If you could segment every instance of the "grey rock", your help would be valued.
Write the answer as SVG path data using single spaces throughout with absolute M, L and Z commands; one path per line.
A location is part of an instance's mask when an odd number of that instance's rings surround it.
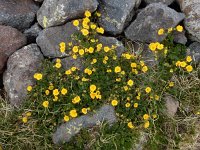
M 188 49 L 187 54 L 191 56 L 192 56 L 192 58 L 195 63 L 199 63 L 200 61 L 200 43 L 196 42 L 195 42 L 191 44 Z
M 8 96 L 10 103 L 14 106 L 18 107 L 21 105 L 25 98 L 27 94 L 27 90 L 26 89 L 28 85 L 33 85 L 34 83 L 33 76 L 34 74 L 37 70 L 40 65 L 40 63 L 43 59 L 43 56 L 38 47 L 35 43 L 30 45 L 26 46 L 12 54 L 9 58 L 7 64 L 7 70 L 4 72 L 3 79 L 4 86 Z
M 40 24 L 36 23 L 28 29 L 24 31 L 24 35 L 27 37 L 28 43 L 32 43 L 35 42 L 36 38 L 39 34 L 40 31 L 41 33 L 42 29 L 39 25 Z
M 34 0 L 37 2 L 43 2 L 45 0 Z
M 69 142 L 73 136 L 80 132 L 81 129 L 86 128 L 90 128 L 101 123 L 101 122 L 105 121 L 110 125 L 111 125 L 116 122 L 117 122 L 117 118 L 116 117 L 114 107 L 109 105 L 105 105 L 103 106 L 93 114 L 89 114 L 82 116 L 81 116 L 59 126 L 56 131 L 53 135 L 53 142 L 56 144 L 60 144 L 62 143 Z
M 170 117 L 174 117 L 177 111 L 179 106 L 179 102 L 171 96 L 169 95 L 167 95 L 164 97 L 166 109 L 165 113 L 166 111 L 166 115 L 168 115 Z
M 25 36 L 20 32 L 16 29 L 9 26 L 6 26 L 0 25 L 0 57 L 0 72 L 2 72 L 5 65 L 6 65 L 6 61 L 9 56 L 14 52 L 25 45 L 27 42 L 27 40 Z
M 70 37 L 74 34 L 80 33 L 77 28 L 73 26 L 72 22 L 69 22 L 64 25 L 55 27 L 51 27 L 43 30 L 39 35 L 36 40 L 37 44 L 39 45 L 44 56 L 52 58 L 56 58 L 60 57 L 60 58 L 69 56 L 69 51 L 70 53 L 69 47 L 66 46 L 66 51 L 65 53 L 61 53 L 59 50 L 59 43 L 62 42 L 68 43 L 71 42 L 76 45 L 77 41 Z M 114 37 L 110 37 L 98 36 L 99 42 L 100 42 L 105 46 L 110 46 L 114 45 L 117 46 L 116 51 L 117 49 L 117 54 L 119 55 L 124 51 L 124 47 L 122 43 L 115 38 Z
M 148 43 L 158 41 L 160 42 L 165 39 L 166 35 L 163 35 L 161 36 L 157 34 L 158 30 L 161 28 L 167 29 L 171 27 L 175 27 L 178 23 L 184 19 L 184 15 L 183 13 L 179 13 L 172 9 L 166 6 L 165 4 L 161 3 L 152 3 L 154 4 L 150 4 L 139 13 L 137 17 L 125 31 L 125 36 L 129 39 L 133 41 L 139 41 Z
M 135 13 L 135 9 L 138 7 L 141 2 L 141 0 L 105 0 L 101 0 L 100 3 L 98 11 L 101 15 L 98 20 L 99 23 L 105 30 L 106 31 L 113 35 L 119 34 L 123 32 L 123 30 L 127 24 L 131 21 L 132 18 Z
M 113 46 L 111 45 L 116 46 L 116 53 L 119 58 L 121 55 L 125 50 L 125 48 L 122 42 L 113 37 L 100 36 L 96 37 L 98 38 L 100 44 L 101 42 L 103 46 L 107 46 L 111 47 Z
M 133 145 L 131 150 L 143 150 L 145 145 L 148 141 L 148 133 L 142 132 L 141 131 L 139 138 L 138 136 L 138 141 Z
M 44 28 L 60 25 L 70 21 L 70 20 L 78 18 L 83 17 L 84 12 L 87 10 L 94 12 L 97 8 L 98 4 L 97 0 L 55 0 L 45 0 L 37 13 L 37 19 L 40 25 Z
M 174 42 L 179 43 L 185 45 L 187 42 L 187 37 L 185 35 L 185 31 L 181 32 L 174 31 L 172 34 L 174 39 Z
M 70 43 L 68 42 L 73 42 L 74 44 L 74 40 L 70 37 L 74 34 L 78 33 L 77 27 L 74 27 L 72 23 L 73 22 L 69 22 L 64 25 L 55 27 L 48 28 L 43 30 L 43 31 L 39 33 L 39 35 L 36 39 L 37 44 L 38 44 L 41 49 L 41 50 L 44 55 L 44 56 L 52 58 L 63 57 L 69 56 L 69 51 L 67 45 L 66 48 L 67 48 L 66 53 L 61 53 L 59 49 L 59 43 L 61 42 Z
M 195 41 L 200 42 L 200 1 L 198 0 L 176 0 L 179 2 L 181 9 L 185 14 L 184 24 L 186 29 L 190 35 L 190 39 Z
M 26 29 L 30 27 L 32 22 L 34 21 L 35 15 L 37 11 L 40 8 L 31 0 L 0 0 L 0 25 L 6 25 L 11 26 L 20 30 L 22 30 Z
M 169 5 L 173 3 L 175 1 L 173 0 L 144 0 L 146 4 L 147 3 L 148 4 L 161 2 L 167 5 Z

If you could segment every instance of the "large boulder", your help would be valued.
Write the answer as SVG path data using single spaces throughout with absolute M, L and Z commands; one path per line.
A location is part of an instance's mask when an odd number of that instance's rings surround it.
M 66 46 L 66 51 L 65 53 L 61 53 L 59 49 L 59 43 L 62 42 L 68 43 L 72 42 L 73 44 L 77 43 L 77 40 L 74 40 L 70 37 L 74 34 L 80 33 L 79 32 L 77 28 L 73 26 L 72 22 L 69 22 L 64 25 L 55 27 L 51 27 L 43 30 L 39 35 L 36 40 L 37 44 L 39 45 L 44 56 L 52 58 L 65 57 L 69 56 L 69 51 L 70 53 L 68 46 Z M 119 55 L 124 51 L 124 47 L 122 43 L 115 38 L 113 37 L 98 36 L 98 38 L 99 42 L 103 44 L 105 46 L 111 46 L 113 45 L 117 46 L 116 51 L 117 49 L 117 54 Z
M 42 5 L 37 14 L 37 19 L 40 25 L 44 28 L 60 25 L 61 25 L 73 19 L 83 17 L 84 12 L 87 10 L 94 12 L 97 8 L 98 4 L 97 0 L 55 0 L 45 0 Z
M 200 1 L 198 0 L 176 0 L 179 2 L 181 9 L 185 14 L 184 24 L 186 29 L 189 33 L 192 40 L 200 42 Z
M 4 72 L 3 79 L 4 86 L 8 96 L 10 103 L 14 106 L 19 107 L 22 103 L 24 100 L 27 94 L 27 86 L 29 85 L 33 85 L 34 83 L 33 76 L 39 67 L 42 60 L 43 60 L 43 56 L 40 50 L 36 44 L 32 44 L 27 46 L 26 46 L 11 55 L 8 60 L 7 65 L 7 70 Z
M 32 22 L 34 21 L 35 15 L 37 11 L 40 8 L 31 0 L 0 0 L 0 24 L 2 25 L 6 25 L 11 26 L 20 30 L 23 30 L 31 26 Z
M 65 123 L 58 127 L 56 131 L 53 135 L 53 141 L 55 144 L 59 144 L 63 143 L 68 142 L 70 141 L 72 137 L 79 133 L 81 129 L 88 128 L 90 128 L 96 125 L 98 125 L 102 122 L 105 121 L 110 125 L 118 121 L 117 120 L 115 113 L 114 107 L 109 105 L 105 105 L 103 106 L 93 114 L 88 114 L 74 119 L 66 123 Z
M 195 63 L 199 63 L 200 61 L 200 43 L 196 42 L 192 43 L 189 47 L 188 50 L 187 54 L 188 52 L 188 55 L 192 56 L 193 60 Z
M 125 31 L 125 36 L 129 39 L 133 41 L 139 41 L 148 43 L 152 42 L 159 41 L 159 42 L 165 39 L 166 35 L 166 34 L 161 36 L 157 33 L 160 28 L 162 28 L 167 29 L 171 27 L 175 27 L 178 23 L 184 19 L 184 15 L 183 13 L 179 13 L 172 9 L 166 6 L 165 4 L 161 3 L 152 3 L 154 4 L 150 4 L 139 13 L 137 17 Z
M 122 33 L 126 25 L 130 22 L 132 18 L 135 13 L 135 9 L 138 8 L 138 7 L 141 2 L 141 0 L 105 0 L 101 0 L 100 3 L 98 11 L 101 15 L 98 20 L 99 24 L 105 29 L 105 31 L 109 32 L 109 33 L 114 35 Z
M 161 2 L 167 5 L 169 5 L 173 3 L 175 1 L 173 0 L 144 0 L 146 4 L 147 3 L 148 4 Z
M 6 26 L 0 25 L 0 57 L 0 72 L 2 72 L 2 70 L 4 67 L 6 63 L 7 58 L 14 52 L 25 45 L 27 41 L 25 36 L 20 32 L 16 29 L 9 26 Z

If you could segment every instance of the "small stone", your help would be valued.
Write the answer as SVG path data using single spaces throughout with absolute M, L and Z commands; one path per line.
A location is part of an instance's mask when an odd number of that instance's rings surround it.
M 32 0 L 0 0 L 0 25 L 6 25 L 11 26 L 18 29 L 19 30 L 23 30 L 29 28 L 34 20 L 35 16 L 36 13 L 39 8 Z
M 16 29 L 9 26 L 6 26 L 0 25 L 0 57 L 0 72 L 2 72 L 5 65 L 6 65 L 6 61 L 9 56 L 17 50 L 22 47 L 27 43 L 27 40 L 25 36 L 20 32 Z
M 150 4 L 139 13 L 137 17 L 125 31 L 125 36 L 129 39 L 133 41 L 137 41 L 149 43 L 158 41 L 159 42 L 160 42 L 166 38 L 166 34 L 162 35 L 158 35 L 157 31 L 161 28 L 167 29 L 171 27 L 174 27 L 179 24 L 178 23 L 184 19 L 184 15 L 183 13 L 179 13 L 172 9 L 166 6 L 165 4 L 161 3 L 154 3 Z
M 83 17 L 85 11 L 88 10 L 91 12 L 94 12 L 97 8 L 98 4 L 97 0 L 69 0 L 65 1 L 61 0 L 45 0 L 37 13 L 37 19 L 40 25 L 44 28 L 65 24 L 65 23 L 70 21 L 70 20 L 79 18 Z
M 144 0 L 145 2 L 145 3 L 149 4 L 153 3 L 157 3 L 162 2 L 164 4 L 169 5 L 173 3 L 175 1 L 173 0 Z
M 131 20 L 135 13 L 135 9 L 140 5 L 141 1 L 141 0 L 101 0 L 100 3 L 98 11 L 101 15 L 98 20 L 99 23 L 105 30 L 106 31 L 113 35 L 119 34 L 123 32 L 123 30 L 128 24 Z
M 185 35 L 185 31 L 181 32 L 174 31 L 172 34 L 173 38 L 174 38 L 174 42 L 185 45 L 187 43 L 187 39 Z
M 84 115 L 77 118 L 73 119 L 66 123 L 65 123 L 58 127 L 56 131 L 53 135 L 53 141 L 55 144 L 59 144 L 69 142 L 73 136 L 74 136 L 79 133 L 81 129 L 88 128 L 90 128 L 96 125 L 98 125 L 102 122 L 105 121 L 110 125 L 118 121 L 117 120 L 115 113 L 114 107 L 109 105 L 105 105 L 95 112 L 96 113 Z
M 189 33 L 190 36 L 189 37 L 190 39 L 195 41 L 200 42 L 200 1 L 198 0 L 176 0 L 179 2 L 181 9 L 185 14 L 184 24 L 186 29 Z
M 38 33 L 42 31 L 42 28 L 38 25 L 40 24 L 36 23 L 28 29 L 24 31 L 24 34 L 27 38 L 28 43 L 35 43 L 36 39 L 36 37 L 40 34 Z
M 7 65 L 7 69 L 4 73 L 3 77 L 3 81 L 6 93 L 7 93 L 9 101 L 10 101 L 11 105 L 18 107 L 20 106 L 25 99 L 27 95 L 27 86 L 35 84 L 34 83 L 33 74 L 34 76 L 34 74 L 40 66 L 41 61 L 44 59 L 42 54 L 40 50 L 36 44 L 31 44 L 20 49 L 11 55 L 8 60 Z
M 188 55 L 192 56 L 193 62 L 198 63 L 200 62 L 200 43 L 196 42 L 195 42 L 191 44 L 188 49 L 187 54 Z
M 171 117 L 174 117 L 177 111 L 179 106 L 179 102 L 172 97 L 173 96 L 167 95 L 166 95 L 164 99 L 165 101 L 166 110 L 166 114 Z

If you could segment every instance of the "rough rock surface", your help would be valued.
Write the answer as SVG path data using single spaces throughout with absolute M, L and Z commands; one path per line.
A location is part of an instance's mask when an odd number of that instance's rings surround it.
M 150 4 L 139 13 L 137 17 L 125 31 L 125 36 L 133 41 L 138 41 L 150 43 L 150 42 L 161 41 L 167 36 L 165 35 L 159 36 L 157 33 L 157 31 L 161 28 L 167 29 L 171 27 L 175 27 L 178 23 L 184 19 L 184 15 L 183 13 L 179 13 L 172 9 L 166 6 L 165 4 L 161 3 L 152 3 L 154 4 Z
M 28 43 L 32 43 L 36 41 L 36 37 L 40 34 L 38 33 L 42 31 L 42 28 L 38 25 L 40 24 L 36 23 L 28 29 L 24 31 L 24 33 L 27 38 Z
M 53 135 L 53 141 L 55 144 L 66 143 L 64 142 L 69 142 L 72 137 L 79 133 L 81 129 L 86 128 L 92 127 L 99 124 L 104 121 L 108 121 L 106 122 L 110 125 L 118 121 L 117 120 L 115 113 L 114 107 L 109 105 L 105 105 L 103 106 L 93 114 L 88 114 L 74 119 L 68 122 L 63 124 L 59 127 L 58 127 L 56 131 Z
M 5 65 L 7 58 L 14 52 L 18 49 L 25 45 L 26 43 L 26 37 L 20 32 L 16 29 L 9 26 L 6 26 L 0 25 L 0 72 L 2 72 L 2 70 Z
M 179 102 L 176 100 L 171 96 L 170 95 L 166 95 L 164 99 L 165 99 L 166 113 L 168 116 L 173 117 L 176 113 L 178 109 L 179 105 Z
M 40 31 L 39 35 L 36 40 L 37 43 L 41 49 L 41 50 L 44 55 L 44 56 L 52 58 L 61 57 L 69 56 L 68 55 L 69 50 L 66 50 L 66 53 L 61 53 L 59 49 L 59 44 L 60 42 L 64 42 L 67 43 L 72 42 L 71 35 L 76 33 L 78 32 L 77 27 L 74 27 L 72 23 L 73 22 L 70 22 L 66 24 L 61 26 L 53 27 L 45 29 L 41 32 Z
M 144 0 L 146 4 L 147 3 L 148 4 L 161 2 L 167 5 L 169 5 L 173 3 L 175 1 L 173 0 Z
M 182 44 L 184 44 L 184 46 L 187 42 L 187 37 L 185 35 L 185 31 L 181 32 L 180 32 L 175 31 L 173 32 L 174 42 Z
M 76 41 L 73 41 L 71 38 L 72 35 L 78 33 L 79 33 L 76 26 L 75 28 L 72 24 L 72 22 L 69 22 L 64 25 L 55 27 L 51 27 L 43 30 L 39 35 L 36 40 L 37 44 L 40 46 L 42 53 L 43 51 L 44 56 L 54 58 L 60 57 L 64 57 L 69 56 L 69 52 L 66 45 L 66 53 L 61 53 L 59 50 L 59 43 L 62 42 L 68 43 L 71 42 L 76 43 Z M 124 47 L 122 43 L 115 38 L 113 37 L 109 37 L 99 36 L 98 38 L 101 43 L 105 46 L 111 46 L 113 45 L 118 47 L 116 49 L 118 54 L 119 55 L 124 51 Z
M 105 31 L 109 32 L 109 33 L 114 35 L 122 33 L 125 26 L 130 22 L 132 18 L 135 13 L 134 10 L 138 7 L 141 2 L 141 0 L 102 0 L 100 2 L 98 13 L 99 11 L 101 15 L 98 21 L 101 27 L 102 26 L 105 30 Z
M 190 36 L 191 39 L 196 41 L 200 42 L 200 1 L 198 0 L 176 0 L 179 2 L 181 9 L 185 14 L 184 24 L 187 31 L 189 32 Z
M 2 25 L 6 25 L 11 26 L 20 30 L 23 30 L 29 27 L 34 20 L 35 16 L 36 13 L 39 8 L 32 0 L 0 0 L 0 24 Z
M 192 43 L 189 47 L 188 51 L 188 55 L 191 55 L 193 59 L 193 60 L 195 63 L 199 63 L 200 61 L 200 43 L 196 42 Z
M 71 20 L 76 18 L 80 18 L 84 13 L 87 10 L 94 12 L 97 8 L 98 4 L 97 0 L 55 0 L 45 0 L 42 5 L 37 14 L 37 19 L 40 25 L 44 28 L 60 25 L 61 25 Z
M 19 107 L 20 105 L 23 101 L 26 96 L 27 92 L 26 89 L 28 85 L 32 85 L 34 84 L 33 77 L 34 73 L 35 73 L 39 66 L 41 61 L 43 60 L 43 56 L 38 47 L 35 43 L 30 45 L 26 46 L 11 55 L 8 60 L 8 64 L 7 69 L 4 73 L 3 80 L 6 93 L 7 92 L 10 103 L 14 106 Z

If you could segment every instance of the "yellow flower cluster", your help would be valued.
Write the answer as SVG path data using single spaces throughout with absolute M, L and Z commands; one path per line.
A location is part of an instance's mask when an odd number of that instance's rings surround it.
M 43 77 L 44 76 L 40 73 L 36 73 L 35 72 L 34 77 L 36 80 L 41 80 Z
M 150 43 L 149 45 L 149 49 L 154 52 L 155 51 L 159 50 L 163 50 L 164 49 L 164 45 L 158 42 L 154 42 L 156 43 Z
M 66 49 L 66 44 L 63 42 L 62 42 L 59 44 L 60 48 L 60 52 L 64 53 Z
M 99 90 L 98 91 L 96 85 L 92 84 L 91 86 L 90 84 L 90 95 L 91 99 L 95 100 L 93 99 L 97 98 L 95 99 L 101 99 L 102 98 L 101 93 Z
M 27 123 L 28 121 L 28 117 L 29 117 L 33 114 L 31 112 L 27 112 L 23 118 L 22 116 L 22 121 L 23 123 Z
M 193 70 L 193 69 L 192 65 L 188 64 L 186 64 L 192 62 L 192 57 L 191 56 L 187 56 L 185 61 L 177 61 L 175 65 L 178 67 L 185 68 L 187 72 L 192 72 Z

